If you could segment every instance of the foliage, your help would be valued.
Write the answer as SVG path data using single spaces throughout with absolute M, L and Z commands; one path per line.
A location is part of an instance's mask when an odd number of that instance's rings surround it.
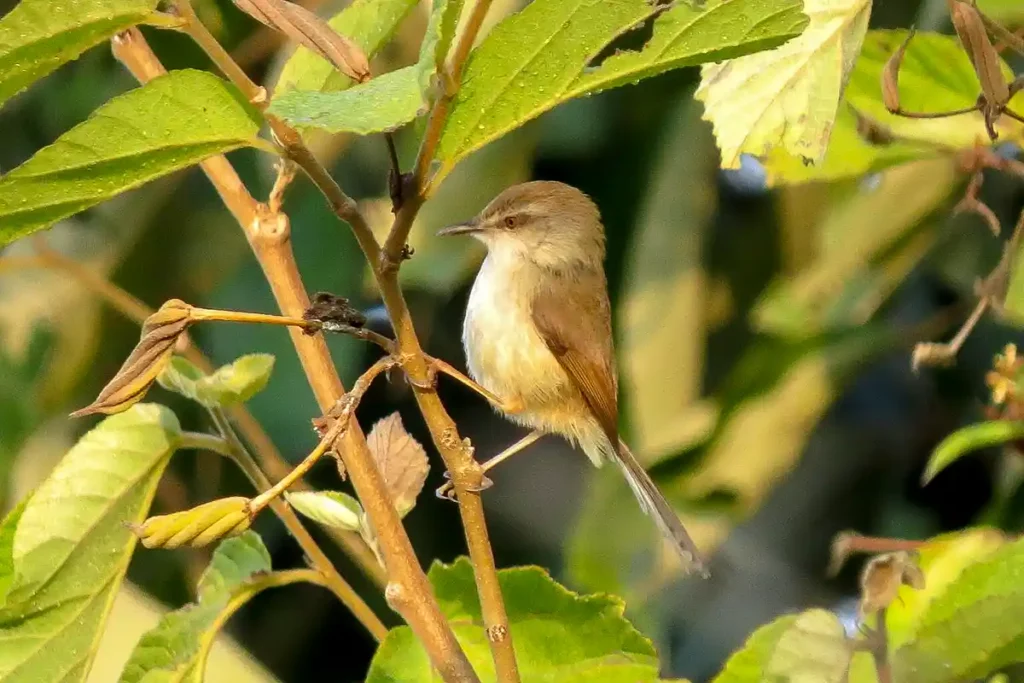
M 597 681 L 601 682 L 660 681 L 653 645 L 623 618 L 624 604 L 616 598 L 603 595 L 581 596 L 561 587 L 540 567 L 518 567 L 500 571 L 499 575 L 509 617 L 510 629 L 520 660 L 520 672 L 525 680 L 547 682 Z M 461 558 L 451 565 L 435 563 L 428 574 L 443 609 L 471 661 L 484 680 L 494 680 L 494 673 L 473 578 L 473 568 L 466 558 Z M 429 661 L 408 627 L 399 627 L 391 632 L 375 656 L 367 683 L 383 683 L 387 681 L 432 681 L 433 675 Z
M 197 602 L 165 615 L 157 627 L 145 634 L 136 646 L 120 678 L 121 683 L 139 683 L 143 681 L 180 682 L 200 682 L 204 680 L 206 661 L 218 630 L 234 612 L 267 584 L 263 577 L 271 571 L 270 556 L 257 534 L 249 532 L 224 542 L 219 545 L 199 583 Z
M 991 175 L 1022 178 L 1024 92 L 991 102 L 1014 77 L 1013 34 L 976 22 L 963 31 L 961 0 L 950 0 L 960 36 L 870 27 L 871 0 L 483 1 L 354 0 L 328 21 L 281 1 L 247 0 L 238 6 L 273 30 L 290 16 L 361 65 L 341 74 L 305 39 L 284 61 L 272 91 L 250 82 L 235 62 L 281 39 L 206 0 L 23 0 L 0 21 L 0 111 L 34 132 L 15 145 L 0 185 L 0 292 L 8 297 L 8 269 L 56 269 L 144 324 L 142 338 L 93 403 L 72 415 L 116 412 L 71 445 L 14 505 L 0 527 L 0 682 L 86 681 L 138 539 L 148 548 L 203 547 L 224 537 L 198 582 L 196 600 L 167 614 L 140 639 L 120 678 L 124 681 L 203 681 L 210 649 L 226 621 L 261 590 L 299 582 L 325 585 L 379 639 L 386 629 L 294 514 L 322 525 L 371 577 L 384 566 L 385 599 L 410 624 L 389 630 L 360 681 L 432 681 L 448 625 L 481 680 L 513 678 L 500 662 L 503 646 L 515 655 L 521 681 L 656 681 L 672 664 L 636 626 L 658 633 L 675 603 L 658 604 L 677 567 L 617 478 L 605 475 L 589 487 L 567 555 L 566 574 L 589 594 L 573 593 L 535 565 L 495 570 L 478 500 L 461 507 L 471 557 L 431 566 L 428 591 L 401 521 L 415 528 L 430 467 L 427 451 L 394 411 L 374 424 L 353 468 L 354 414 L 381 368 L 405 371 L 431 434 L 455 478 L 474 455 L 430 386 L 435 369 L 411 328 L 447 328 L 452 319 L 439 300 L 463 287 L 480 257 L 479 246 L 433 240 L 434 229 L 472 214 L 500 189 L 562 164 L 568 138 L 599 159 L 606 121 L 630 122 L 621 147 L 651 145 L 592 171 L 591 183 L 615 189 L 605 219 L 618 326 L 624 432 L 709 553 L 737 526 L 765 510 L 857 373 L 912 339 L 936 336 L 937 316 L 908 324 L 893 302 L 921 270 L 933 271 L 978 304 L 952 343 L 918 347 L 914 361 L 952 360 L 984 311 L 1019 327 L 1024 298 L 1020 224 L 1004 242 L 953 227 L 981 221 L 998 233 L 1020 208 L 980 191 Z M 869 539 L 857 631 L 823 607 L 785 615 L 757 629 L 714 678 L 717 683 L 788 681 L 941 683 L 985 677 L 1024 659 L 1022 543 L 980 526 L 918 542 Z M 321 335 L 330 329 L 377 342 L 388 354 L 314 424 L 321 443 L 294 469 L 273 445 L 308 451 L 293 418 L 310 399 L 300 380 L 282 364 L 258 421 L 246 404 L 268 386 L 276 360 L 245 335 L 246 354 L 220 367 L 180 357 L 218 339 L 190 328 L 189 306 L 174 298 L 153 314 L 105 276 L 113 271 L 156 296 L 246 297 L 266 284 L 234 274 L 230 260 L 247 246 L 216 241 L 225 230 L 181 171 L 202 163 L 243 230 L 282 310 L 299 317 L 308 299 L 290 242 L 325 266 L 308 281 L 342 278 L 358 310 L 383 295 L 395 340 L 381 338 L 373 312 L 340 322 L 284 318 L 319 400 L 328 405 L 340 394 Z M 80 397 L 40 398 L 55 339 L 86 337 L 69 315 L 13 335 L 30 304 L 0 318 L 0 486 L 9 487 L 31 439 L 49 437 L 55 413 Z M 986 519 L 1007 524 L 1023 478 L 1015 459 L 1022 440 L 1021 365 L 1011 344 L 984 378 L 992 397 L 985 416 L 941 440 L 923 471 L 925 485 L 976 449 L 999 447 L 998 487 Z M 273 570 L 269 550 L 250 525 L 271 506 L 310 562 L 310 568 Z M 313 204 L 351 223 L 370 259 L 362 265 L 316 232 Z M 319 458 L 335 451 L 359 495 L 296 486 Z M 187 399 L 180 419 L 211 418 L 216 433 L 184 431 L 171 408 L 140 402 L 154 382 Z M 170 72 L 148 52 L 137 26 L 174 30 L 195 42 L 224 76 L 205 71 L 160 30 L 147 33 Z M 144 84 L 119 95 L 113 64 L 85 53 L 109 39 Z M 921 118 L 893 112 L 896 90 L 902 110 L 932 115 L 985 103 L 1009 107 L 988 131 L 979 113 Z M 240 466 L 258 491 L 251 498 L 219 485 L 224 462 Z M 988 0 L 977 7 L 1013 30 L 1024 20 L 1016 3 Z M 742 188 L 756 172 L 759 193 L 775 188 L 753 221 Z M 690 66 L 701 70 L 664 78 L 616 97 L 589 96 Z M 213 450 L 180 471 L 164 472 L 177 449 Z M 144 244 L 156 269 L 115 266 Z M 402 281 L 418 308 L 409 311 L 393 267 L 404 243 Z M 386 150 L 389 173 L 346 172 L 353 160 L 377 172 Z M 171 509 L 149 515 L 159 482 Z M 363 359 L 348 346 L 335 360 L 354 369 Z M 102 89 L 80 85 L 89 69 L 105 74 Z M 1003 251 L 994 268 L 974 255 Z M 298 166 L 315 182 L 298 181 L 285 200 Z M 329 200 L 302 195 L 314 184 Z
M 158 405 L 138 404 L 126 412 L 107 418 L 82 438 L 34 493 L 5 519 L 0 535 L 5 591 L 0 617 L 4 657 L 0 658 L 0 678 L 6 682 L 85 681 L 113 597 L 124 576 L 136 539 L 123 523 L 143 521 L 161 475 L 177 445 L 181 429 L 172 412 Z

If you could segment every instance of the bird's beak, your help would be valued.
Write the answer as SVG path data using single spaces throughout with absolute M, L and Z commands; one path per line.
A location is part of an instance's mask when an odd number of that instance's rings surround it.
M 478 218 L 474 218 L 468 221 L 443 228 L 437 232 L 437 236 L 445 236 L 463 234 L 470 234 L 480 230 Z

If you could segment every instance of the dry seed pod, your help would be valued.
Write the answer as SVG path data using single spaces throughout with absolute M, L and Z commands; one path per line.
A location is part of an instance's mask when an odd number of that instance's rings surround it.
M 101 391 L 93 403 L 72 413 L 72 418 L 96 413 L 111 414 L 122 412 L 141 400 L 162 370 L 169 363 L 179 337 L 185 332 L 190 322 L 190 306 L 179 300 L 169 300 L 144 322 L 139 342 L 114 377 Z
M 355 43 L 332 29 L 329 24 L 315 14 L 298 5 L 282 0 L 233 0 L 234 4 L 241 10 L 263 24 L 286 35 L 290 39 L 318 54 L 347 76 L 358 82 L 369 80 L 371 74 L 367 57 Z
M 883 101 L 888 111 L 895 114 L 901 111 L 898 86 L 900 68 L 906 51 L 915 33 L 912 29 L 898 49 L 891 56 L 883 69 L 881 77 L 881 87 Z
M 884 609 L 897 599 L 900 586 L 905 585 L 918 590 L 924 588 L 925 578 L 910 552 L 897 551 L 872 558 L 865 566 L 860 580 L 861 592 L 859 611 L 862 619 Z
M 251 523 L 249 499 L 242 497 L 230 497 L 213 501 L 185 511 L 149 518 L 140 525 L 135 525 L 131 528 L 145 547 L 171 549 L 186 545 L 193 547 L 201 547 L 226 537 L 237 535 L 248 529 Z

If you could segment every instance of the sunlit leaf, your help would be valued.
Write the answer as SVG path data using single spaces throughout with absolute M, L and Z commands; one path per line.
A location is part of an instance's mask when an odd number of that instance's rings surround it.
M 774 47 L 797 35 L 806 25 L 801 2 L 757 0 L 708 0 L 699 10 L 687 2 L 673 3 L 668 9 L 647 0 L 624 0 L 620 2 L 591 2 L 587 0 L 535 0 L 523 10 L 497 25 L 471 56 L 437 153 L 441 165 L 436 183 L 464 156 L 566 100 L 639 80 L 667 70 L 741 56 L 754 51 Z M 604 50 L 618 38 L 653 16 L 653 34 L 640 51 L 623 50 L 602 60 Z M 523 49 L 527 45 L 537 45 L 536 49 Z
M 455 22 L 463 0 L 435 0 L 417 64 L 381 75 L 368 81 L 340 91 L 286 91 L 274 98 L 268 112 L 295 126 L 319 128 L 332 133 L 350 132 L 363 135 L 395 130 L 425 113 L 437 87 L 435 80 L 437 66 L 451 40 Z
M 1006 543 L 1006 537 L 996 529 L 980 527 L 947 534 L 931 538 L 917 549 L 917 562 L 925 574 L 924 586 L 920 588 L 901 587 L 898 599 L 888 608 L 887 619 L 890 645 L 894 650 L 910 642 L 922 616 L 936 598 L 944 594 L 950 585 L 968 567 L 988 557 Z
M 336 31 L 354 41 L 371 58 L 386 44 L 418 0 L 355 0 L 327 22 Z M 285 64 L 278 78 L 274 94 L 280 94 L 288 90 L 311 91 L 331 91 L 344 90 L 352 85 L 353 81 L 337 71 L 324 59 L 304 47 L 299 46 Z
M 1024 584 L 1020 581 L 1021 568 L 1024 564 L 1024 541 L 1018 540 L 996 550 L 983 559 L 968 566 L 938 595 L 930 602 L 917 621 L 916 627 L 909 632 L 907 642 L 892 654 L 893 679 L 905 683 L 950 683 L 982 677 L 1012 663 L 1024 661 L 1024 623 L 1017 617 L 1024 609 Z
M 974 424 L 960 429 L 947 436 L 933 451 L 922 477 L 923 482 L 927 483 L 943 470 L 961 457 L 979 449 L 1001 445 L 1024 437 L 1024 422 L 999 420 Z
M 73 60 L 86 50 L 120 31 L 140 23 L 150 23 L 160 25 L 173 25 L 176 21 L 170 16 L 156 13 L 158 0 L 22 0 L 0 20 L 0 104 L 66 62 Z
M 247 532 L 241 536 L 225 541 L 219 545 L 199 583 L 197 602 L 165 615 L 157 626 L 141 637 L 120 678 L 120 683 L 202 683 L 209 654 L 218 632 L 229 616 L 266 585 L 260 581 L 271 571 L 271 559 L 259 536 L 253 532 Z
M 357 531 L 361 528 L 363 517 L 363 510 L 357 500 L 351 496 L 342 492 L 334 491 L 300 491 L 292 493 L 285 494 L 288 503 L 304 516 L 326 526 L 351 531 Z
M 980 113 L 935 119 L 913 119 L 892 115 L 886 109 L 881 97 L 881 76 L 883 67 L 908 34 L 903 30 L 873 30 L 868 32 L 849 81 L 826 157 L 822 163 L 807 167 L 797 155 L 777 149 L 767 156 L 766 165 L 770 183 L 828 180 L 857 176 L 916 159 L 951 155 L 954 150 L 975 145 L 979 141 L 989 142 Z M 901 106 L 909 111 L 938 112 L 972 106 L 980 93 L 979 83 L 969 60 L 955 37 L 931 33 L 917 33 L 906 52 L 900 71 Z M 857 119 L 851 107 L 896 139 L 890 144 L 869 144 L 857 131 Z M 997 122 L 1003 136 L 1018 137 L 1021 125 L 1004 116 Z M 1024 103 L 1024 94 L 1013 99 L 1014 107 Z M 1004 75 L 1010 76 L 1010 68 L 1003 64 Z
M 85 681 L 113 596 L 123 579 L 136 539 L 124 523 L 143 521 L 158 481 L 178 441 L 180 429 L 174 414 L 154 404 L 139 404 L 124 413 L 107 418 L 85 436 L 67 453 L 58 466 L 29 498 L 14 531 L 12 553 L 14 573 L 0 616 L 0 679 L 8 683 L 35 683 Z
M 705 104 L 705 118 L 713 122 L 723 168 L 738 168 L 742 153 L 762 156 L 778 146 L 811 163 L 819 163 L 824 156 L 841 97 L 860 49 L 871 12 L 871 0 L 807 0 L 804 8 L 810 21 L 805 31 L 797 38 L 775 49 L 704 67 L 696 97 Z
M 30 160 L 0 178 L 0 244 L 4 244 L 170 172 L 195 164 L 208 156 L 258 143 L 259 116 L 232 87 L 208 72 L 180 70 L 158 78 L 105 104 L 84 122 L 60 137 L 54 144 L 37 152 Z
M 764 680 L 765 669 L 777 644 L 784 634 L 792 628 L 797 619 L 797 615 L 785 615 L 757 629 L 747 640 L 742 647 L 731 655 L 721 672 L 713 679 L 713 683 L 751 683 Z
M 990 17 L 998 21 L 1004 22 L 1009 25 L 1018 25 L 1024 21 L 1024 6 L 1017 0 L 977 0 L 977 7 Z
M 560 586 L 543 570 L 537 567 L 519 567 L 500 571 L 499 576 L 522 679 L 534 683 L 651 683 L 659 681 L 657 657 L 651 643 L 623 618 L 624 605 L 618 598 L 604 595 L 580 596 Z M 430 578 L 439 601 L 472 665 L 483 680 L 495 680 L 494 667 L 484 629 L 471 564 L 463 557 L 451 565 L 435 564 L 430 571 Z M 434 681 L 434 674 L 425 652 L 408 627 L 399 627 L 391 631 L 374 657 L 366 683 L 385 683 L 396 681 L 411 683 Z
M 179 357 L 174 357 L 158 378 L 159 383 L 165 388 L 185 396 L 207 407 L 224 407 L 244 403 L 257 393 L 264 389 L 269 381 L 275 358 L 269 354 L 249 354 L 219 368 L 212 374 L 206 375 L 186 359 Z

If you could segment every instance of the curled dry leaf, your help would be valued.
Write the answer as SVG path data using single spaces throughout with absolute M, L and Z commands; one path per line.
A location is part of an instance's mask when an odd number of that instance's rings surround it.
M 193 547 L 201 547 L 223 538 L 240 534 L 248 529 L 251 523 L 250 502 L 246 497 L 229 497 L 216 500 L 185 511 L 149 518 L 139 525 L 133 525 L 132 530 L 139 538 L 145 547 L 172 549 L 185 545 Z
M 263 24 L 286 35 L 290 39 L 317 53 L 350 78 L 358 82 L 370 80 L 370 69 L 367 57 L 355 43 L 332 29 L 327 22 L 305 8 L 284 0 L 233 0 L 235 5 L 241 10 Z
M 96 413 L 111 414 L 123 412 L 141 399 L 171 359 L 177 341 L 186 330 L 190 322 L 191 306 L 179 300 L 170 300 L 144 321 L 139 342 L 114 377 L 101 391 L 93 403 L 72 413 L 72 418 Z
M 886 608 L 897 598 L 900 586 L 905 585 L 918 590 L 923 589 L 925 584 L 924 574 L 918 566 L 914 555 L 903 550 L 873 557 L 865 566 L 860 579 L 861 597 L 859 608 L 861 620 Z
M 368 446 L 381 472 L 399 514 L 405 516 L 415 505 L 416 499 L 423 487 L 429 468 L 428 460 L 424 449 L 404 428 L 399 413 L 395 412 L 375 424 L 367 439 Z

